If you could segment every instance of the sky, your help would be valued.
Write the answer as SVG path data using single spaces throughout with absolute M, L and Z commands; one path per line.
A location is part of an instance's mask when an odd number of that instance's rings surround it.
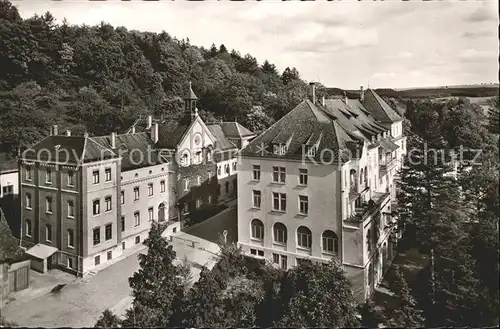
M 373 88 L 401 88 L 498 82 L 499 45 L 498 40 L 498 1 L 410 1 L 388 0 L 381 2 L 348 0 L 331 2 L 321 1 L 309 2 L 268 0 L 239 2 L 219 1 L 190 2 L 184 1 L 164 1 L 154 2 L 132 1 L 41 1 L 12 1 L 24 18 L 50 11 L 60 23 L 65 17 L 70 23 L 93 25 L 104 21 L 116 26 L 124 26 L 128 29 L 157 32 L 165 31 L 178 39 L 189 38 L 191 44 L 208 47 L 213 43 L 237 50 L 242 54 L 251 53 L 261 64 L 266 58 L 281 71 L 288 67 L 296 67 L 304 80 L 320 82 L 326 86 L 350 89 L 358 89 L 361 85 Z

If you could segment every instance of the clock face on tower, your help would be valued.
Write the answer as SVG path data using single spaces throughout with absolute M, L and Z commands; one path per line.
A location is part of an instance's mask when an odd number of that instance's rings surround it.
M 197 134 L 194 138 L 194 142 L 196 146 L 199 146 L 201 142 L 201 137 L 198 135 Z

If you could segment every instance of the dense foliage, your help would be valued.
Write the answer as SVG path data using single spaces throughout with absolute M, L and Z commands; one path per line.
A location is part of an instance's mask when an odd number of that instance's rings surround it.
M 261 130 L 290 110 L 306 97 L 307 86 L 295 68 L 286 68 L 281 75 L 274 65 L 267 60 L 260 64 L 251 54 L 241 55 L 235 50 L 230 50 L 224 45 L 207 49 L 190 44 L 189 40 L 179 40 L 165 32 L 159 33 L 130 31 L 123 27 L 115 27 L 103 22 L 96 26 L 74 26 L 64 21 L 59 24 L 50 13 L 25 19 L 21 18 L 16 8 L 7 0 L 0 0 L 0 65 L 2 72 L 0 79 L 0 149 L 15 154 L 19 146 L 31 144 L 47 134 L 51 124 L 58 124 L 63 129 L 70 129 L 74 135 L 81 134 L 85 131 L 95 135 L 107 134 L 113 131 L 124 131 L 138 116 L 149 114 L 175 119 L 182 116 L 182 97 L 186 92 L 188 81 L 192 81 L 194 90 L 199 98 L 199 110 L 205 119 L 238 121 L 252 130 Z
M 423 252 L 429 255 L 430 265 L 412 291 L 417 291 L 415 298 L 419 300 L 427 326 L 485 326 L 498 324 L 498 311 L 499 301 L 498 284 L 499 268 L 498 264 L 499 248 L 498 238 L 499 204 L 498 186 L 499 181 L 498 141 L 488 130 L 488 122 L 483 113 L 466 99 L 453 99 L 446 101 L 408 101 L 406 114 L 411 124 L 408 145 L 409 154 L 406 158 L 399 185 L 398 204 L 401 224 L 406 227 L 405 237 Z

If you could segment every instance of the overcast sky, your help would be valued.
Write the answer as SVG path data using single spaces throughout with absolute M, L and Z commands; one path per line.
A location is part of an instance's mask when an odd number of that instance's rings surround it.
M 381 2 L 344 0 L 340 2 L 280 2 L 272 0 L 238 2 L 216 1 L 195 2 L 177 1 L 144 2 L 134 1 L 127 2 L 51 1 L 26 1 L 13 1 L 24 18 L 50 11 L 60 23 L 65 17 L 70 23 L 94 25 L 104 20 L 115 26 L 124 26 L 130 29 L 159 32 L 163 30 L 180 39 L 188 37 L 192 44 L 208 47 L 213 43 L 253 55 L 262 63 L 267 58 L 281 70 L 288 66 L 297 68 L 303 79 L 320 82 L 328 86 L 346 88 L 358 88 L 362 85 L 374 88 L 385 87 L 397 88 L 493 82 L 498 82 L 498 1 L 402 2 L 397 0 Z

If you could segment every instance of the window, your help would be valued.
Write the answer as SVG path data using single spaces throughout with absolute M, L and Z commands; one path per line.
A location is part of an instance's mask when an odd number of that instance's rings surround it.
M 253 255 L 256 255 L 257 254 L 257 250 L 255 249 L 250 249 L 250 253 Z
M 68 171 L 67 182 L 67 186 L 74 186 L 74 175 L 73 171 Z
M 258 250 L 258 256 L 264 257 L 264 251 L 262 250 Z
M 140 236 L 136 236 L 135 239 L 135 244 L 139 244 L 140 242 Z
M 228 194 L 229 192 L 229 183 L 227 180 L 225 183 L 225 193 Z
M 67 205 L 68 217 L 73 218 L 74 216 L 74 202 L 72 200 L 68 200 L 67 203 Z
M 160 192 L 163 193 L 166 191 L 165 182 L 163 179 L 161 182 L 160 180 Z
M 26 193 L 26 209 L 32 209 L 32 200 L 31 195 L 30 193 Z
M 124 204 L 125 202 L 125 192 L 123 191 L 122 190 L 120 196 L 121 204 Z
M 306 196 L 299 196 L 299 212 L 302 214 L 308 214 L 308 197 Z
M 97 199 L 93 201 L 93 215 L 97 215 L 100 214 L 100 201 L 101 200 Z
M 262 222 L 258 219 L 253 219 L 251 223 L 252 233 L 252 238 L 255 239 L 259 240 L 263 240 L 264 236 L 264 226 Z
M 52 240 L 52 226 L 50 224 L 46 224 L 45 227 L 45 234 L 46 240 L 47 242 L 51 242 Z
M 107 252 L 107 260 L 111 260 L 112 258 L 112 251 L 111 250 Z
M 284 193 L 275 193 L 274 191 L 273 196 L 273 210 L 276 211 L 286 211 L 286 194 Z
M 201 198 L 197 198 L 196 201 L 196 208 L 200 208 L 202 204 L 202 200 Z
M 100 228 L 98 227 L 99 228 L 94 228 L 93 231 L 93 244 L 94 246 L 99 244 L 100 242 Z
M 371 237 L 371 229 L 368 229 L 366 236 L 367 250 L 369 254 L 371 251 L 372 244 Z
M 261 191 L 255 190 L 253 190 L 253 207 L 256 208 L 260 208 L 261 206 Z
M 134 201 L 140 200 L 139 199 L 140 196 L 139 191 L 139 187 L 134 187 Z
M 121 231 L 124 232 L 125 230 L 125 216 L 121 216 Z
M 73 248 L 74 246 L 74 231 L 72 229 L 68 229 L 67 234 L 68 237 L 66 238 L 68 239 L 67 243 L 68 247 L 69 247 Z
M 148 208 L 148 219 L 149 221 L 153 221 L 154 219 L 154 211 L 153 207 L 149 207 L 151 208 Z
M 273 153 L 277 155 L 284 155 L 286 153 L 287 149 L 286 145 L 280 144 L 275 144 L 273 147 Z
M 105 171 L 105 181 L 107 182 L 111 181 L 111 168 L 106 168 Z
M 13 185 L 8 185 L 3 187 L 3 194 L 5 195 L 9 195 L 13 194 Z
M 46 197 L 46 213 L 52 213 L 52 197 Z
M 183 209 L 184 213 L 188 213 L 189 211 L 189 205 L 186 201 L 186 203 L 184 203 Z
M 52 183 L 51 170 L 50 168 L 46 168 L 46 182 L 47 184 L 51 184 Z
M 150 183 L 148 185 L 148 196 L 153 196 L 153 185 L 154 184 Z
M 298 245 L 299 247 L 307 249 L 311 249 L 312 243 L 312 236 L 311 232 L 308 228 L 304 226 L 300 226 L 297 231 L 297 235 Z
M 31 166 L 27 166 L 25 169 L 25 178 L 27 181 L 31 181 L 32 179 L 32 170 Z
M 99 184 L 99 172 L 100 171 L 97 170 L 93 171 L 93 184 Z
M 105 240 L 107 241 L 112 239 L 112 224 L 110 223 L 105 226 Z
M 139 226 L 140 224 L 140 214 L 139 212 L 135 212 L 134 215 L 134 224 L 135 226 Z
M 283 255 L 281 255 L 281 268 L 283 269 L 287 269 L 287 256 Z
M 25 224 L 26 228 L 25 229 L 25 235 L 30 237 L 31 235 L 32 237 L 32 229 L 31 220 L 27 219 L 26 218 Z
M 278 183 L 285 183 L 286 175 L 286 171 L 285 167 L 273 167 L 273 182 Z
M 364 170 L 365 169 L 361 168 L 360 177 L 360 184 L 363 184 Z
M 201 184 L 201 179 L 199 175 L 197 177 L 197 186 L 199 187 Z
M 94 262 L 95 266 L 101 265 L 100 264 L 100 255 L 96 256 L 95 255 Z
M 237 169 L 237 162 L 233 162 L 232 167 L 233 171 L 236 171 Z
M 209 195 L 208 198 L 208 204 L 212 204 L 212 195 Z
M 368 171 L 366 165 L 365 167 L 364 176 L 365 184 L 369 185 L 367 184 L 369 184 L 368 179 Z
M 307 156 L 312 156 L 313 158 L 316 154 L 316 148 L 315 146 L 305 145 L 305 152 Z
M 67 267 L 73 269 L 74 266 L 73 259 L 72 257 L 68 257 L 67 260 L 68 260 L 68 264 Z
M 327 230 L 323 232 L 322 237 L 322 241 L 323 245 L 322 246 L 323 252 L 330 253 L 338 253 L 338 238 L 336 234 L 332 231 L 331 230 Z
M 122 242 L 122 250 L 125 250 L 126 248 L 126 242 L 124 242 L 126 241 Z
M 212 161 L 212 153 L 209 149 L 209 151 L 207 151 L 207 161 L 210 162 Z
M 259 181 L 260 179 L 261 173 L 261 169 L 260 165 L 253 165 L 253 180 Z
M 211 179 L 213 175 L 212 171 L 208 171 L 207 176 L 207 177 L 210 182 L 210 178 Z
M 306 169 L 299 169 L 299 185 L 307 185 L 308 183 L 308 170 Z
M 279 256 L 281 255 L 273 253 L 272 256 L 273 254 L 273 263 L 278 264 L 279 264 L 280 257 Z
M 184 180 L 184 191 L 189 191 L 189 180 L 190 179 L 186 178 Z
M 225 166 L 225 173 L 229 174 L 230 172 L 230 166 L 231 165 L 227 164 Z
M 275 223 L 273 227 L 274 241 L 276 243 L 282 244 L 286 244 L 287 242 L 287 229 L 285 225 L 281 223 L 277 222 L 279 223 Z
M 189 164 L 189 155 L 186 153 L 184 153 L 181 158 L 181 165 L 184 166 L 188 166 Z
M 111 196 L 107 196 L 105 199 L 105 211 L 111 211 L 112 209 L 112 201 Z
M 217 174 L 220 175 L 221 175 L 221 166 L 218 166 L 217 169 Z

